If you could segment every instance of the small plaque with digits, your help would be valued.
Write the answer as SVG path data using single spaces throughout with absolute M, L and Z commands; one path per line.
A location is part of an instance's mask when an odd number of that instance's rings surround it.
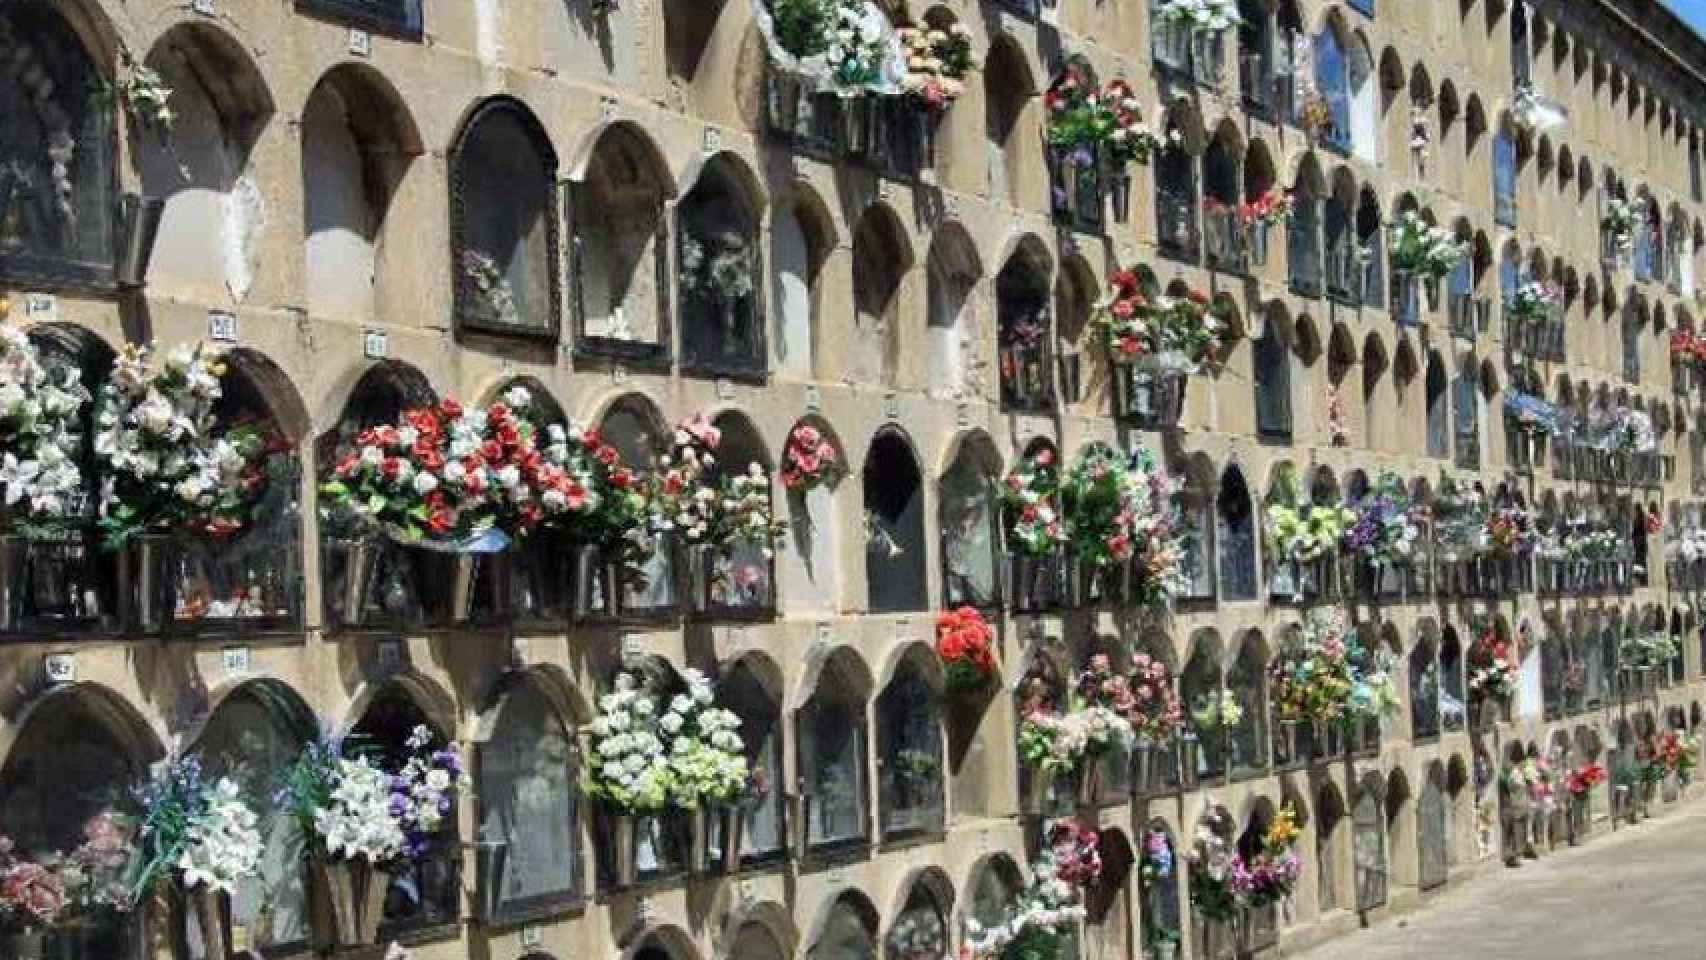
M 703 133 L 702 146 L 704 154 L 713 154 L 721 150 L 722 146 L 721 131 L 714 127 L 706 127 Z
M 725 401 L 732 400 L 735 392 L 733 382 L 726 378 L 720 378 L 716 381 L 715 388 L 716 395 L 719 400 Z
M 49 322 L 57 319 L 57 299 L 53 294 L 32 293 L 26 295 L 24 299 L 24 314 L 26 319 L 32 323 Z
M 213 17 L 216 13 L 213 0 L 191 0 L 190 5 L 190 9 L 195 13 L 202 16 Z
M 524 949 L 538 948 L 542 941 L 542 935 L 538 926 L 529 924 L 522 927 L 519 936 L 520 946 Z
M 394 639 L 380 641 L 377 646 L 377 664 L 382 671 L 389 672 L 400 669 L 403 663 L 404 655 L 401 641 Z
M 601 117 L 607 121 L 615 118 L 618 112 L 618 102 L 615 97 L 605 96 L 600 99 Z
M 251 649 L 245 646 L 232 646 L 221 649 L 221 661 L 224 672 L 229 675 L 238 675 L 247 674 L 251 669 Z
M 898 420 L 900 416 L 900 405 L 899 394 L 892 392 L 888 392 L 884 398 L 884 415 L 887 420 Z
M 363 354 L 365 358 L 372 360 L 386 359 L 388 352 L 388 334 L 383 330 L 369 329 L 364 332 L 363 341 Z
M 822 409 L 822 397 L 820 388 L 815 385 L 808 385 L 805 389 L 805 404 L 807 412 L 812 414 L 821 413 Z
M 612 365 L 611 374 L 613 383 L 619 386 L 624 385 L 628 382 L 628 372 L 625 366 L 620 364 Z
M 348 36 L 348 52 L 353 56 L 365 58 L 371 57 L 372 51 L 372 42 L 371 35 L 365 30 L 357 28 L 350 28 Z
M 219 310 L 211 310 L 208 314 L 208 338 L 214 342 L 231 343 L 238 339 L 238 324 L 237 317 L 229 311 Z
M 643 657 L 646 652 L 646 645 L 643 635 L 636 633 L 623 634 L 621 640 L 620 649 L 624 659 Z
M 44 676 L 49 684 L 60 685 L 76 682 L 77 676 L 76 654 L 66 652 L 47 654 L 44 658 Z
M 828 646 L 832 641 L 833 634 L 831 624 L 827 622 L 820 622 L 817 626 L 815 632 L 814 641 L 817 645 L 824 646 Z

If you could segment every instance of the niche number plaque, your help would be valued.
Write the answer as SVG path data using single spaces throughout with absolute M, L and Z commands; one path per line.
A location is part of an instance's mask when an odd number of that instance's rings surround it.
M 26 319 L 32 322 L 47 322 L 57 318 L 57 298 L 50 294 L 31 293 L 26 295 L 24 299 L 24 311 Z
M 209 339 L 216 342 L 231 343 L 238 339 L 238 324 L 237 317 L 228 311 L 214 310 L 208 313 L 208 335 Z
M 75 654 L 69 653 L 53 653 L 45 656 L 43 663 L 45 678 L 49 684 L 60 685 L 76 682 L 77 673 Z
M 356 28 L 351 28 L 348 35 L 348 52 L 354 56 L 366 58 L 371 57 L 372 51 L 372 37 L 367 31 Z
M 248 673 L 251 668 L 251 652 L 248 647 L 235 646 L 223 648 L 221 654 L 222 665 L 225 672 L 232 675 L 239 675 Z
M 388 352 L 388 337 L 386 331 L 369 329 L 365 331 L 363 337 L 363 353 L 365 358 L 372 360 L 386 359 Z

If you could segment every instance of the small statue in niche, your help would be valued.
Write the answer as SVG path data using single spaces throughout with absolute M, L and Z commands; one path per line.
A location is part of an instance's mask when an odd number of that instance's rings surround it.
M 521 320 L 512 289 L 495 259 L 477 250 L 465 250 L 462 256 L 463 272 L 473 291 L 472 306 L 478 321 L 486 324 L 508 326 L 521 325 Z
M 724 228 L 700 233 L 689 230 L 683 238 L 681 264 L 686 288 L 717 311 L 720 323 L 720 346 L 724 357 L 745 355 L 751 348 L 745 327 L 741 320 L 740 307 L 753 292 L 751 243 L 745 232 L 736 228 Z

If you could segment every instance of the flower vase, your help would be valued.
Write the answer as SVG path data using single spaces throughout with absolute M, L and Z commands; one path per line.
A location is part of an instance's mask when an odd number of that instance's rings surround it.
M 771 130 L 789 136 L 796 133 L 802 93 L 801 75 L 771 65 L 766 74 L 766 102 L 767 120 Z
M 1199 765 L 1199 758 L 1201 745 L 1197 733 L 1186 731 L 1179 738 L 1180 764 L 1180 778 L 1183 783 L 1194 786 L 1197 782 Z
M 738 806 L 731 805 L 722 809 L 720 813 L 722 824 L 721 849 L 721 864 L 724 875 L 732 875 L 738 874 L 741 864 L 746 826 L 746 812 Z
M 864 158 L 869 151 L 871 106 L 869 97 L 861 95 L 856 97 L 844 98 L 840 101 L 841 122 L 841 147 L 846 157 L 853 158 Z
M 1009 595 L 1014 611 L 1033 611 L 1039 607 L 1036 589 L 1040 564 L 1040 557 L 1021 552 L 1008 554 L 1007 561 L 1009 580 Z
M 710 831 L 712 823 L 709 811 L 703 806 L 687 811 L 690 829 L 688 856 L 688 869 L 691 874 L 700 875 L 707 873 L 710 862 Z
M 343 558 L 342 580 L 337 585 L 342 625 L 348 627 L 361 626 L 365 621 L 366 603 L 376 565 L 377 547 L 371 540 L 339 540 L 332 544 L 332 551 Z
M 1264 220 L 1257 220 L 1250 223 L 1246 228 L 1246 238 L 1249 262 L 1254 268 L 1265 268 L 1268 261 L 1268 255 L 1270 224 Z
M 477 911 L 480 919 L 490 923 L 497 918 L 502 901 L 507 863 L 508 843 L 504 841 L 478 841 L 474 844 L 476 861 Z
M 343 859 L 331 861 L 316 857 L 312 864 L 311 880 L 328 921 L 327 935 L 331 946 L 362 946 L 376 943 L 389 885 L 387 876 L 364 859 Z
M 1082 399 L 1081 389 L 1082 383 L 1082 359 L 1079 353 L 1061 353 L 1058 358 L 1059 378 L 1059 388 L 1062 402 L 1068 404 L 1079 403 Z
M 706 543 L 687 544 L 681 554 L 682 559 L 681 568 L 682 581 L 680 589 L 692 614 L 704 614 L 709 607 L 709 591 L 710 547 Z
M 921 177 L 930 183 L 935 175 L 935 136 L 939 113 L 922 103 L 915 101 L 911 106 L 911 110 L 914 128 L 916 159 Z
M 1408 270 L 1395 271 L 1393 278 L 1393 308 L 1399 323 L 1407 325 L 1417 323 L 1420 315 L 1420 287 L 1416 276 Z
M 1192 62 L 1195 66 L 1195 75 L 1200 80 L 1213 80 L 1219 77 L 1222 49 L 1222 37 L 1219 31 L 1204 29 L 1193 29 L 1190 34 Z
M 165 534 L 143 533 L 132 536 L 124 546 L 120 566 L 120 582 L 130 628 L 143 633 L 156 633 L 162 631 L 172 617 L 174 589 L 170 579 L 171 538 Z
M 27 538 L 17 534 L 0 534 L 0 632 L 10 632 L 19 628 L 23 622 L 31 594 L 29 574 L 30 543 Z M 35 936 L 39 942 L 40 934 L 18 934 L 19 938 Z
M 1124 164 L 1118 164 L 1110 170 L 1110 190 L 1112 214 L 1114 221 L 1118 223 L 1128 223 L 1130 212 L 1131 176 Z
M 1063 561 L 1064 573 L 1065 606 L 1071 609 L 1081 609 L 1090 605 L 1092 593 L 1092 582 L 1097 570 L 1093 565 L 1068 552 Z
M 595 613 L 602 607 L 607 610 L 614 597 L 615 567 L 602 549 L 596 545 L 580 544 L 573 548 L 574 556 L 571 570 L 572 582 L 573 613 L 576 618 L 585 618 Z
M 1171 941 L 1163 941 L 1155 944 L 1153 950 L 1154 960 L 1177 960 L 1177 944 Z
M 1329 729 L 1325 720 L 1317 718 L 1310 720 L 1312 744 L 1312 759 L 1319 760 L 1325 759 L 1329 754 Z
M 616 857 L 616 885 L 622 888 L 633 887 L 638 870 L 638 860 L 635 853 L 635 843 L 641 821 L 631 813 L 614 813 L 611 817 L 611 832 L 615 833 L 612 851 Z
M 1288 762 L 1295 762 L 1299 759 L 1298 744 L 1298 734 L 1299 720 L 1281 720 L 1284 741 L 1285 755 Z
M 231 897 L 227 892 L 214 890 L 204 884 L 185 893 L 193 912 L 200 932 L 203 960 L 232 960 L 232 943 Z
M 1133 791 L 1143 795 L 1153 789 L 1155 780 L 1154 773 L 1155 744 L 1146 738 L 1140 738 L 1136 743 L 1133 750 Z
M 1080 808 L 1095 808 L 1098 804 L 1101 793 L 1102 769 L 1098 757 L 1088 756 L 1082 762 L 1078 775 L 1076 787 L 1077 791 L 1077 803 Z

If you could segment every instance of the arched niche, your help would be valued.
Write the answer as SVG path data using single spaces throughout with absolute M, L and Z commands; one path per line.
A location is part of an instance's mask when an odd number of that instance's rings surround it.
M 1215 705 L 1223 690 L 1222 645 L 1219 636 L 1214 630 L 1205 628 L 1197 632 L 1192 641 L 1192 651 L 1180 676 L 1180 694 L 1185 712 L 1186 725 L 1199 741 L 1196 776 L 1200 779 L 1218 777 L 1226 772 L 1227 754 L 1224 730 L 1215 722 L 1201 723 L 1196 719 L 1199 714 L 1207 718 L 1217 717 Z
M 1269 721 L 1266 677 L 1269 649 L 1260 631 L 1251 630 L 1245 633 L 1226 672 L 1225 688 L 1243 710 L 1239 722 L 1226 728 L 1229 772 L 1234 776 L 1252 776 L 1265 771 L 1269 764 Z
M 639 394 L 628 394 L 616 399 L 604 412 L 599 422 L 599 432 L 604 441 L 617 449 L 623 462 L 641 473 L 650 472 L 660 456 L 668 452 L 671 435 L 658 408 L 649 398 Z M 647 617 L 669 617 L 677 608 L 675 541 L 672 535 L 666 534 L 653 539 L 649 549 L 632 558 L 617 587 L 617 602 L 623 614 Z
M 587 355 L 654 363 L 667 356 L 671 337 L 670 308 L 671 274 L 665 206 L 674 189 L 668 166 L 645 130 L 631 123 L 618 121 L 601 129 L 582 167 L 571 175 L 567 188 L 569 302 L 575 318 L 575 348 Z
M 926 323 L 928 360 L 932 391 L 959 398 L 970 387 L 979 361 L 978 338 L 983 335 L 980 316 L 984 309 L 980 287 L 983 275 L 982 263 L 974 242 L 962 224 L 951 220 L 936 229 L 927 258 L 927 306 Z
M 1058 389 L 1060 402 L 1067 405 L 1079 404 L 1094 396 L 1093 383 L 1107 379 L 1105 354 L 1086 350 L 1092 341 L 1085 335 L 1091 331 L 1091 322 L 1102 295 L 1094 270 L 1082 255 L 1069 255 L 1062 258 L 1055 280 L 1054 295 L 1055 339 L 1059 354 Z M 1095 369 L 1099 363 L 1104 369 Z
M 404 861 L 396 871 L 386 874 L 389 883 L 381 927 L 387 937 L 409 930 L 457 922 L 461 907 L 461 850 L 457 817 L 450 815 L 439 833 L 432 836 L 425 852 L 417 858 Z M 379 767 L 393 774 L 402 769 L 412 753 L 406 745 L 416 728 L 425 727 L 431 733 L 433 750 L 447 745 L 452 735 L 416 697 L 416 691 L 403 682 L 390 682 L 377 689 L 345 736 L 346 749 L 358 748 Z
M 724 669 L 718 684 L 717 703 L 732 712 L 741 720 L 738 732 L 742 739 L 754 783 L 762 786 L 756 802 L 744 806 L 739 815 L 746 821 L 739 856 L 744 860 L 762 861 L 780 855 L 784 849 L 783 797 L 786 792 L 783 767 L 782 690 L 781 671 L 775 663 L 762 654 L 750 653 L 739 658 Z
M 137 813 L 131 789 L 148 776 L 150 763 L 160 757 L 160 745 L 133 708 L 110 691 L 88 684 L 53 689 L 20 716 L 17 732 L 0 773 L 0 834 L 11 840 L 13 856 L 39 863 L 65 855 L 96 854 L 114 841 L 128 845 L 131 834 L 121 818 Z M 86 929 L 46 930 L 45 955 L 140 960 L 137 914 L 111 913 L 96 916 Z M 100 880 L 128 884 L 131 878 L 115 874 Z
M 991 196 L 1003 197 L 1015 208 L 1027 208 L 1039 196 L 1042 188 L 1040 144 L 1032 134 L 1038 123 L 1036 98 L 1037 82 L 1025 53 L 1012 35 L 1002 32 L 992 38 L 982 67 L 985 134 Z
M 781 597 L 790 611 L 838 609 L 840 596 L 839 568 L 841 525 L 836 504 L 847 471 L 835 470 L 822 482 L 805 489 L 790 488 L 787 494 L 789 531 L 787 548 L 776 556 Z M 789 438 L 815 436 L 820 444 L 828 444 L 836 463 L 844 465 L 848 462 L 844 449 L 832 428 L 818 416 L 812 415 L 799 420 L 789 431 Z M 785 447 L 783 454 L 785 472 L 787 452 Z M 803 427 L 812 433 L 801 433 Z
M 707 562 L 708 611 L 712 616 L 735 617 L 765 617 L 775 610 L 774 548 L 765 544 L 738 540 L 712 550 Z M 773 475 L 770 456 L 757 429 L 745 415 L 734 411 L 726 411 L 713 418 L 712 424 L 721 434 L 713 465 L 708 472 L 708 480 L 714 484 L 736 476 L 755 477 L 754 468 L 766 479 L 763 494 L 767 500 L 774 497 L 768 477 Z
M 310 316 L 362 321 L 384 317 L 389 274 L 384 263 L 389 207 L 404 173 L 423 148 L 413 121 L 390 82 L 366 66 L 345 63 L 327 72 L 316 84 L 303 110 L 300 132 L 304 214 L 304 257 L 307 304 Z
M 976 432 L 963 435 L 956 444 L 954 456 L 938 482 L 938 527 L 940 532 L 944 607 L 972 606 L 985 610 L 997 609 L 1002 599 L 999 573 L 1000 517 L 996 487 L 1001 470 L 1000 454 L 987 434 Z
M 558 159 L 542 126 L 520 101 L 501 95 L 481 102 L 465 121 L 450 152 L 450 210 L 456 323 L 459 331 L 556 339 L 559 326 L 557 220 L 552 211 Z
M 1408 657 L 1408 672 L 1412 739 L 1419 742 L 1438 738 L 1441 724 L 1441 679 L 1440 652 L 1434 626 L 1430 620 L 1417 627 L 1417 636 Z
M 868 449 L 862 477 L 868 610 L 875 613 L 923 610 L 929 605 L 924 524 L 925 499 L 921 472 L 909 438 L 895 426 L 880 428 Z
M 946 813 L 945 791 L 946 773 L 942 710 L 942 666 L 930 647 L 919 642 L 903 648 L 875 704 L 878 768 L 878 817 L 884 842 L 940 834 L 944 829 Z
M 1098 832 L 1098 851 L 1102 864 L 1102 871 L 1096 882 L 1085 893 L 1087 951 L 1109 957 L 1125 957 L 1133 955 L 1132 945 L 1133 929 L 1138 917 L 1131 896 L 1132 869 L 1137 865 L 1137 857 L 1125 832 L 1118 827 L 1109 827 Z
M 1353 807 L 1351 813 L 1355 900 L 1355 908 L 1362 914 L 1386 904 L 1388 883 L 1387 842 L 1384 784 L 1377 772 L 1370 772 L 1355 786 Z
M 879 202 L 864 212 L 855 231 L 851 262 L 851 281 L 854 328 L 848 372 L 856 382 L 871 385 L 896 386 L 900 368 L 900 320 L 905 281 L 914 259 L 904 227 L 894 211 Z
M 1142 929 L 1140 939 L 1144 951 L 1157 952 L 1161 944 L 1177 945 L 1181 938 L 1181 919 L 1180 888 L 1181 861 L 1172 831 L 1165 821 L 1157 819 L 1150 822 L 1143 832 L 1139 851 L 1140 865 L 1139 875 L 1142 904 Z
M 1050 312 L 1052 264 L 1047 251 L 1036 237 L 1027 234 L 996 276 L 995 287 L 997 310 L 997 364 L 1003 408 L 1019 411 L 1037 411 L 1049 409 L 1053 404 L 1053 338 Z
M 248 798 L 268 798 L 277 789 L 279 772 L 288 768 L 303 748 L 317 738 L 320 728 L 311 710 L 290 687 L 273 680 L 253 680 L 240 685 L 221 700 L 198 735 L 190 752 L 201 757 L 204 776 L 210 781 L 230 777 Z M 284 952 L 307 944 L 312 932 L 310 903 L 297 828 L 287 817 L 272 817 L 260 822 L 264 845 L 258 873 L 240 882 L 231 899 L 231 922 L 248 930 L 254 948 Z
M 1269 443 L 1290 443 L 1293 423 L 1291 394 L 1292 354 L 1289 318 L 1282 302 L 1276 301 L 1267 308 L 1260 335 L 1256 338 L 1251 352 L 1252 370 L 1252 395 L 1258 438 Z
M 1006 923 L 1010 917 L 1018 896 L 1025 886 L 1025 879 L 1018 866 L 1011 857 L 1003 853 L 992 853 L 981 858 L 971 867 L 960 902 L 961 910 L 961 930 L 973 921 L 982 929 L 989 930 Z
M 1335 783 L 1328 781 L 1317 786 L 1314 801 L 1314 814 L 1316 843 L 1315 858 L 1318 910 L 1324 915 L 1347 908 L 1352 901 L 1345 887 L 1352 877 L 1350 869 L 1351 851 L 1350 831 L 1344 824 L 1346 813 L 1341 792 Z
M 134 139 L 134 157 L 144 194 L 165 201 L 148 274 L 151 288 L 209 302 L 244 301 L 259 269 L 260 235 L 266 221 L 262 189 L 250 165 L 252 149 L 274 112 L 274 103 L 248 51 L 235 38 L 209 23 L 182 23 L 159 37 L 144 61 L 172 91 L 170 106 L 174 115 L 170 132 L 139 128 Z
M 111 282 L 114 271 L 117 142 L 115 137 L 116 103 L 109 93 L 111 78 L 98 64 L 103 61 L 56 4 L 42 0 L 7 4 L 0 20 L 0 124 L 7 132 L 8 186 L 0 200 L 0 278 L 17 283 L 57 283 L 70 279 L 93 283 Z
M 1221 476 L 1216 501 L 1215 545 L 1221 598 L 1230 601 L 1255 600 L 1258 592 L 1255 504 L 1241 469 L 1235 464 L 1229 464 Z
M 918 869 L 902 885 L 903 894 L 884 940 L 884 955 L 887 960 L 945 960 L 951 952 L 953 939 L 949 924 L 954 909 L 954 889 L 946 876 L 937 866 Z
M 478 803 L 476 850 L 480 857 L 480 893 L 487 920 L 496 922 L 543 907 L 577 902 L 584 895 L 581 808 L 578 786 L 580 771 L 574 731 L 581 717 L 557 680 L 541 671 L 506 674 L 482 723 L 478 754 L 476 792 Z
M 847 889 L 820 907 L 818 915 L 808 933 L 805 960 L 873 960 L 877 955 L 879 914 L 867 898 L 856 890 Z
M 835 229 L 820 199 L 804 185 L 797 185 L 789 198 L 773 207 L 770 227 L 771 301 L 773 361 L 776 374 L 793 379 L 810 379 L 814 374 L 817 321 L 821 304 L 821 279 L 823 267 L 835 245 Z
M 850 648 L 839 647 L 808 662 L 806 683 L 794 718 L 798 768 L 803 798 L 803 829 L 808 852 L 861 847 L 868 842 L 867 703 L 874 685 L 868 666 Z
M 725 151 L 712 156 L 699 170 L 696 181 L 677 206 L 677 302 L 680 321 L 683 372 L 698 376 L 764 378 L 768 356 L 763 292 L 759 278 L 763 277 L 761 222 L 763 213 L 761 189 L 749 167 L 737 155 Z

